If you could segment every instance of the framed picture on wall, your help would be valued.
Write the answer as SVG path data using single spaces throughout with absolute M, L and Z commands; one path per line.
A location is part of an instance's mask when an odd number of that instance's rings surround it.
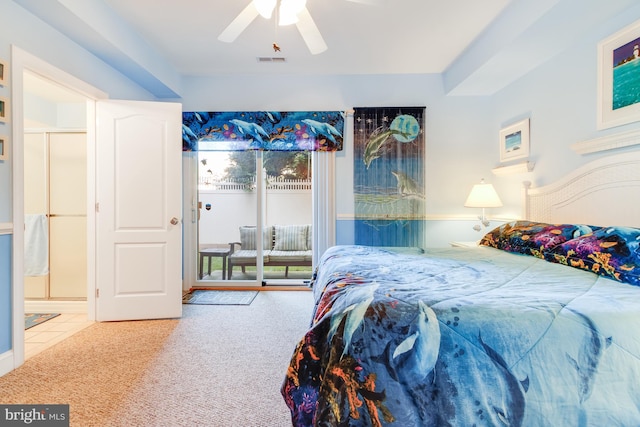
M 0 59 L 0 85 L 6 85 L 7 79 L 8 68 L 5 61 L 4 61 Z
M 8 122 L 9 118 L 8 116 L 9 114 L 9 106 L 8 99 L 4 97 L 0 97 L 0 123 L 4 123 Z
M 499 133 L 500 155 L 500 161 L 504 162 L 529 156 L 529 119 L 525 119 L 502 129 Z
M 638 88 L 640 77 L 640 20 L 612 35 L 598 44 L 598 107 L 597 128 L 602 129 L 622 125 L 640 120 L 640 92 Z
M 4 161 L 8 160 L 8 139 L 5 135 L 0 135 L 0 161 Z

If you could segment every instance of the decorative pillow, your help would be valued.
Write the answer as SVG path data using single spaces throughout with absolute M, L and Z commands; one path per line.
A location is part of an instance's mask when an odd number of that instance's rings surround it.
M 279 251 L 294 251 L 307 250 L 307 231 L 309 227 L 306 225 L 288 225 L 286 226 L 274 225 L 275 235 L 275 239 L 274 250 Z
M 256 250 L 256 226 L 242 226 L 239 228 L 240 232 L 240 241 L 242 250 Z M 272 241 L 272 227 L 268 227 L 263 230 L 263 249 L 267 250 L 271 249 Z
M 307 246 L 307 250 L 312 250 L 313 248 L 313 242 L 312 229 L 311 225 L 308 225 L 307 234 L 307 240 L 306 242 Z
M 552 224 L 520 220 L 501 225 L 485 235 L 478 244 L 492 247 L 510 252 L 536 256 L 540 258 L 544 258 L 544 252 L 554 247 L 571 239 L 590 233 L 599 227 L 573 224 Z
M 570 240 L 548 251 L 544 258 L 549 261 L 571 266 L 577 268 L 588 270 L 600 275 L 633 285 L 640 286 L 640 229 L 628 227 L 607 227 L 596 230 L 592 233 Z

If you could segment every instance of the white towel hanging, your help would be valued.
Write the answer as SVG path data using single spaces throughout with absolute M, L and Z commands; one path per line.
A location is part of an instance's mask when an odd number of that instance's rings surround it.
M 31 214 L 25 216 L 25 233 L 24 237 L 25 241 L 24 252 L 24 276 L 41 276 L 49 274 L 48 235 L 48 221 L 45 214 Z

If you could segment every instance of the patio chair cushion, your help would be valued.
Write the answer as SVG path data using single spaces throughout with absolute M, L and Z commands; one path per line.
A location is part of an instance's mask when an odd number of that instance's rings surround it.
M 229 257 L 232 263 L 241 264 L 243 263 L 248 264 L 255 264 L 257 257 L 257 250 L 246 250 L 242 249 L 236 251 L 232 253 Z M 265 251 L 263 254 L 264 263 L 268 263 L 270 258 L 269 256 L 269 252 Z
M 278 262 L 284 263 L 289 262 L 295 263 L 298 262 L 303 262 L 307 261 L 309 255 L 309 251 L 291 251 L 289 250 L 285 251 L 271 250 L 269 253 L 269 262 L 279 263 Z

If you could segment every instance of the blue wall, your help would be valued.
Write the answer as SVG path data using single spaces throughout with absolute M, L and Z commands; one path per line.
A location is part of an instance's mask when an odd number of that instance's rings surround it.
M 12 322 L 11 295 L 11 268 L 12 258 L 11 256 L 12 236 L 8 235 L 0 235 L 0 296 L 0 324 L 0 350 L 0 354 L 4 353 L 12 348 L 12 332 L 11 328 Z

